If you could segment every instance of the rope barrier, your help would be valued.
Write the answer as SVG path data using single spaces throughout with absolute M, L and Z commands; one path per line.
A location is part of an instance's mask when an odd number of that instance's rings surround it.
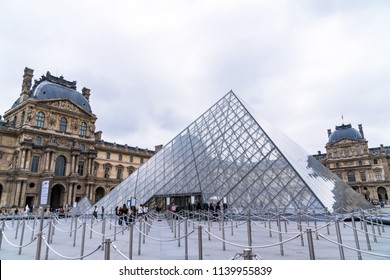
M 32 243 L 37 239 L 37 236 L 35 236 L 35 238 L 28 243 L 24 245 L 16 245 L 9 241 L 9 240 L 5 234 L 6 233 L 2 232 L 2 235 L 8 244 L 14 247 L 19 248 L 23 248 L 28 246 Z
M 44 241 L 44 242 L 49 249 L 58 256 L 65 259 L 72 260 L 82 259 L 87 257 L 93 254 L 99 250 L 102 246 L 101 244 L 93 251 L 83 256 L 75 257 L 71 257 L 65 256 L 59 253 L 50 246 L 47 241 L 45 237 L 46 236 L 42 236 L 42 238 Z

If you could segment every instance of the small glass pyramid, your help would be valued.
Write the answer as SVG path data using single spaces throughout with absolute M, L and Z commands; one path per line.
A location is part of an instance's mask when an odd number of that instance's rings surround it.
M 206 208 L 211 203 L 220 203 L 235 213 L 253 213 L 265 211 L 293 212 L 299 209 L 342 213 L 373 207 L 367 201 L 295 143 L 260 117 L 254 117 L 231 90 L 226 95 L 167 144 L 162 149 L 103 198 L 95 204 L 99 207 L 102 205 L 108 210 L 124 204 L 140 205 L 146 203 L 151 207 L 163 207 L 173 203 L 185 209 L 200 205 Z

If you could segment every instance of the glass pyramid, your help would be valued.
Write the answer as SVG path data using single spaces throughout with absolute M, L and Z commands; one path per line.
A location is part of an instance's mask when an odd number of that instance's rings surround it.
M 108 210 L 124 204 L 140 205 L 146 203 L 151 207 L 174 203 L 182 208 L 187 208 L 196 203 L 203 205 L 213 202 L 223 203 L 231 212 L 240 213 L 270 211 L 278 211 L 293 212 L 298 209 L 337 212 L 350 212 L 360 208 L 371 208 L 372 206 L 339 178 L 328 170 L 314 158 L 263 119 L 258 118 L 259 123 L 231 90 L 226 95 L 167 144 L 156 154 L 97 203 L 98 207 L 102 205 Z

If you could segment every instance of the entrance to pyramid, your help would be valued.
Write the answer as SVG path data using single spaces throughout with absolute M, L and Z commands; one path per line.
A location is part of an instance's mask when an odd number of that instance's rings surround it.
M 200 193 L 194 193 L 190 194 L 176 194 L 158 195 L 154 196 L 149 200 L 145 203 L 152 209 L 158 209 L 158 208 L 172 211 L 174 209 L 175 212 L 178 212 L 182 210 L 191 210 L 189 211 L 204 209 L 206 201 L 204 203 Z

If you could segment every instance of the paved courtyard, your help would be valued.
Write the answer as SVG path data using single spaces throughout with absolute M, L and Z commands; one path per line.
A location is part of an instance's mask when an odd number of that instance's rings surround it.
M 100 218 L 96 219 L 89 217 L 44 219 L 41 242 L 39 242 L 39 233 L 40 219 L 3 220 L 0 256 L 1 260 L 35 260 L 39 255 L 39 259 L 58 260 L 75 260 L 79 259 L 90 260 L 200 260 L 260 259 L 265 260 L 307 260 L 311 259 L 322 260 L 390 260 L 390 208 L 385 207 L 373 215 L 364 215 L 364 219 L 351 218 L 347 215 L 342 216 L 310 215 L 304 213 L 282 217 L 271 215 L 229 218 L 224 216 L 224 220 L 208 219 L 203 215 L 193 215 L 186 217 L 175 218 L 168 214 L 157 216 L 156 212 L 150 215 L 147 220 L 138 221 L 130 226 L 120 225 L 115 217 Z

